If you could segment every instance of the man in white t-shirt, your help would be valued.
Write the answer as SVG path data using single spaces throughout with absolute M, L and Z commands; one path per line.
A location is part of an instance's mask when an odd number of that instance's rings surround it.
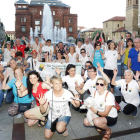
M 77 45 L 75 48 L 77 54 L 80 55 L 80 51 L 83 47 L 82 44 L 82 40 L 78 40 Z
M 97 72 L 96 73 L 96 68 L 94 66 L 90 66 L 88 69 L 88 74 L 90 79 L 86 81 L 86 83 L 84 85 L 83 89 L 80 89 L 76 83 L 76 85 L 75 89 L 81 94 L 82 94 L 86 91 L 89 90 L 91 94 L 92 95 L 93 95 L 96 89 L 96 82 L 99 77 L 102 77 L 100 76 L 96 76 Z M 101 73 L 104 78 L 106 79 L 107 83 L 110 83 L 110 80 L 107 75 L 103 72 L 101 67 L 99 62 L 98 64 L 97 62 L 98 69 Z
M 30 68 L 29 68 L 31 71 L 36 70 L 36 64 L 38 61 L 37 53 L 38 54 L 36 51 L 37 50 L 33 50 L 31 53 L 32 57 L 31 57 L 26 61 L 30 64 Z
M 115 81 L 118 71 L 115 68 L 114 71 L 114 75 L 111 83 L 112 85 L 121 87 L 121 92 L 123 96 L 124 97 L 120 96 L 116 96 L 115 98 L 117 103 L 123 102 L 122 101 L 126 103 L 126 105 L 123 109 L 124 114 L 128 115 L 132 114 L 135 118 L 137 115 L 137 107 L 139 106 L 140 100 L 139 95 L 140 85 L 140 81 L 139 77 L 140 73 L 137 71 L 136 75 L 134 75 L 133 76 L 133 72 L 130 70 L 126 70 L 124 74 L 124 78 L 126 79 L 120 79 L 122 80 Z M 134 76 L 134 78 L 137 80 L 133 80 L 133 77 Z
M 92 51 L 93 53 L 94 48 L 89 42 L 89 38 L 85 38 L 85 43 L 82 47 L 86 49 L 87 55 L 91 57 L 92 55 Z
M 54 55 L 54 48 L 55 47 L 51 46 L 51 40 L 49 38 L 46 42 L 46 44 L 47 45 L 43 46 L 42 50 L 43 52 L 47 52 L 47 50 L 50 54 L 53 53 Z

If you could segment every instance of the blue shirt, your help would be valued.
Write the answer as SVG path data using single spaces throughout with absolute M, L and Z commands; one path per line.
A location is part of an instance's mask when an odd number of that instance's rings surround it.
M 33 101 L 34 99 L 34 98 L 31 93 L 31 97 L 30 99 L 29 95 L 23 96 L 25 97 L 19 97 L 18 95 L 18 101 L 17 98 L 17 89 L 15 84 L 16 78 L 13 79 L 6 84 L 11 88 L 12 88 L 14 97 L 14 102 L 17 103 L 29 103 Z M 27 77 L 23 76 L 23 77 L 22 81 L 24 86 L 27 87 Z
M 100 52 L 101 50 L 103 54 L 103 50 L 101 48 L 100 50 L 96 50 L 95 54 L 94 55 L 93 64 L 95 67 L 99 67 L 97 66 L 97 62 L 99 62 L 102 68 L 103 66 L 104 68 L 104 65 L 101 53 Z M 94 54 L 94 51 L 93 52 Z
M 138 57 L 139 51 L 137 51 L 136 52 L 135 47 L 131 49 L 130 49 L 129 53 L 128 58 L 131 58 L 131 66 L 132 70 L 136 71 L 140 71 L 140 62 L 138 62 Z

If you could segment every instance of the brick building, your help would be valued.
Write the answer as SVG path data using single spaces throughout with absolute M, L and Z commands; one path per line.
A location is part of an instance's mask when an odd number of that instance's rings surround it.
M 59 0 L 31 0 L 30 4 L 28 3 L 24 0 L 17 0 L 19 1 L 15 2 L 16 11 L 15 16 L 16 21 L 15 22 L 15 34 L 17 38 L 19 38 L 24 35 L 24 37 L 25 35 L 28 39 L 30 31 L 30 27 L 32 27 L 34 31 L 36 25 L 37 27 L 39 32 L 41 33 L 42 21 L 43 7 L 45 3 L 48 3 L 50 6 L 52 12 L 53 20 L 53 25 L 59 27 L 57 28 L 65 27 L 67 31 L 67 35 L 68 39 L 76 39 L 78 35 L 77 30 L 77 14 L 70 14 L 70 6 L 65 4 Z

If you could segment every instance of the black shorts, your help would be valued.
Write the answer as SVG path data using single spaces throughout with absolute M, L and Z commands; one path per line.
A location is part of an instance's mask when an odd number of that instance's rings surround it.
M 117 118 L 119 117 L 113 118 L 112 118 L 108 116 L 106 117 L 105 117 L 107 121 L 107 126 L 111 126 L 116 124 L 117 122 Z

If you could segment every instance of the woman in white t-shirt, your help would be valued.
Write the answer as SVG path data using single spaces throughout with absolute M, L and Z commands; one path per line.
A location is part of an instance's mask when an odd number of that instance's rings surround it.
M 52 137 L 54 132 L 51 131 L 51 122 L 52 122 L 58 118 L 57 124 L 56 125 L 56 129 L 59 133 L 63 133 L 63 137 L 64 136 L 68 135 L 67 128 L 66 128 L 69 123 L 71 116 L 70 108 L 68 103 L 71 102 L 75 107 L 79 107 L 80 106 L 80 102 L 76 100 L 73 100 L 74 96 L 73 97 L 72 93 L 67 90 L 62 88 L 62 80 L 60 76 L 59 75 L 55 75 L 51 77 L 50 81 L 53 86 L 53 90 L 48 91 L 45 95 L 45 97 L 44 99 L 41 95 L 40 99 L 38 99 L 40 104 L 40 112 L 43 114 L 47 109 L 49 104 L 50 109 L 48 117 L 48 119 L 47 123 L 45 127 L 45 138 L 49 139 L 50 138 Z M 75 98 L 79 99 L 78 95 L 75 95 Z
M 116 46 L 115 42 L 110 42 L 108 45 L 108 51 L 104 52 L 106 53 L 101 53 L 102 55 L 102 59 L 106 59 L 105 65 L 104 68 L 104 72 L 112 81 L 113 75 L 113 70 L 116 69 L 117 69 L 117 60 L 120 60 L 121 58 L 118 48 L 116 51 L 117 45 Z M 113 92 L 114 87 L 115 86 L 111 85 L 111 90 L 112 94 L 114 91 Z
M 84 85 L 84 81 L 81 75 L 77 74 L 76 73 L 75 65 L 71 64 L 68 64 L 66 68 L 65 76 L 63 77 L 62 78 L 63 83 L 65 83 L 66 82 L 68 86 L 68 91 L 69 89 L 72 93 L 73 91 L 73 94 L 79 94 L 76 90 L 75 88 L 75 84 L 76 82 L 81 89 L 82 89 Z M 56 73 L 59 74 L 62 72 L 58 69 L 55 69 Z
M 114 72 L 114 76 L 112 80 L 112 84 L 115 86 L 117 86 L 121 87 L 121 92 L 123 96 L 116 96 L 115 98 L 117 103 L 120 103 L 122 101 L 126 103 L 127 103 L 125 107 L 123 109 L 123 113 L 127 115 L 128 115 L 132 114 L 135 118 L 137 115 L 137 107 L 139 106 L 140 102 L 139 94 L 140 86 L 139 74 L 138 70 L 135 76 L 134 74 L 133 76 L 133 72 L 130 70 L 126 70 L 124 74 L 124 78 L 126 79 L 120 79 L 122 80 L 115 81 L 118 71 L 117 72 L 115 68 Z M 134 76 L 134 78 L 137 80 L 133 80 L 133 77 Z
M 70 46 L 68 50 L 69 53 L 68 54 L 66 58 L 66 62 L 68 63 L 72 63 L 79 62 L 79 56 L 80 55 L 76 54 L 75 47 L 74 46 Z
M 66 62 L 64 58 L 63 60 L 62 57 L 61 52 L 57 52 L 56 55 L 57 59 L 56 57 L 56 61 L 55 59 L 54 62 L 61 63 L 65 63 Z M 66 56 L 65 53 L 64 56 Z
M 111 129 L 107 126 L 111 126 L 116 124 L 117 122 L 117 118 L 118 114 L 117 113 L 117 109 L 114 107 L 112 106 L 115 106 L 115 100 L 114 95 L 110 92 L 109 92 L 105 89 L 107 88 L 107 84 L 106 80 L 102 77 L 101 77 L 97 79 L 96 86 L 97 89 L 92 96 L 94 98 L 95 98 L 96 103 L 97 107 L 97 111 L 96 109 L 93 108 L 95 107 L 90 108 L 91 110 L 92 111 L 100 117 L 93 119 L 94 125 L 99 128 L 106 130 L 106 132 L 103 138 L 108 140 L 109 138 L 110 140 L 111 133 Z M 91 126 L 86 117 L 84 120 L 84 125 L 89 126 Z

